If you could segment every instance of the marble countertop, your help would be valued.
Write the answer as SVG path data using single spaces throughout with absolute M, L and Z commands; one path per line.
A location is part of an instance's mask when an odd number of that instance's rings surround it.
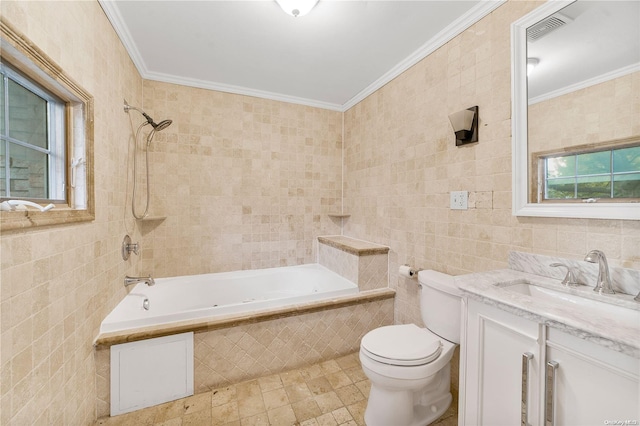
M 457 284 L 465 296 L 560 330 L 634 357 L 640 358 L 640 303 L 633 300 L 634 296 L 626 294 L 604 295 L 593 292 L 592 286 L 567 287 L 561 284 L 561 280 L 509 269 L 498 270 L 459 276 L 455 277 Z M 541 300 L 527 295 L 505 290 L 504 287 L 522 281 L 535 282 L 538 286 L 610 304 L 605 310 L 598 307 L 588 307 L 561 300 Z M 616 307 L 620 307 L 620 316 L 615 316 Z

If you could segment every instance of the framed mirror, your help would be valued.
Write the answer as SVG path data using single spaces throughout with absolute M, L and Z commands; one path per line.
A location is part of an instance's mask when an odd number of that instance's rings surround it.
M 513 215 L 521 216 L 590 218 L 640 220 L 640 1 L 555 1 L 551 0 L 511 25 L 512 59 L 512 117 Z

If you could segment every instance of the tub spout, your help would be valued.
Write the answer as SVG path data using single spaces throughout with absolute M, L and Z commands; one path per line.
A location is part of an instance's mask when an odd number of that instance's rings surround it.
M 130 285 L 134 285 L 138 283 L 142 282 L 150 286 L 154 285 L 155 283 L 154 279 L 149 275 L 148 277 L 135 277 L 125 276 L 124 281 L 124 286 L 126 287 Z

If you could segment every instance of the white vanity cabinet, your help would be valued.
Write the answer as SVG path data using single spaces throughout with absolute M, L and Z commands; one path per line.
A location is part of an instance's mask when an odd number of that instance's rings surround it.
M 539 324 L 470 299 L 467 305 L 466 340 L 462 349 L 466 351 L 465 376 L 465 396 L 460 418 L 460 424 L 475 426 L 479 425 L 510 426 L 521 424 L 522 415 L 527 416 L 529 424 L 538 424 L 540 377 L 541 329 Z M 527 404 L 522 404 L 523 398 Z
M 546 339 L 547 382 L 545 398 L 551 406 L 545 413 L 545 417 L 556 425 L 575 425 L 640 424 L 639 375 L 640 360 L 624 354 L 584 340 L 549 327 Z
M 460 425 L 511 425 L 554 426 L 625 424 L 640 424 L 639 359 L 584 340 L 572 335 L 474 300 L 467 300 L 465 337 L 462 360 L 464 394 L 461 398 Z

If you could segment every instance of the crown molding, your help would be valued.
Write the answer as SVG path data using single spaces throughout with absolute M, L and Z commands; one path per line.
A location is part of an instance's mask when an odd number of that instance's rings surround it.
M 138 71 L 144 79 L 149 72 L 148 69 L 124 21 L 116 5 L 115 1 L 105 0 L 97 0 L 125 48 Z
M 482 1 L 436 35 L 426 43 L 401 62 L 344 104 L 342 110 L 346 111 L 376 91 L 414 65 L 483 18 L 501 5 L 507 0 L 489 0 L 487 1 Z
M 182 77 L 163 73 L 150 72 L 143 76 L 145 79 L 150 80 L 186 86 L 223 92 L 272 100 L 303 105 L 318 108 L 342 112 L 342 105 L 303 98 L 239 86 L 223 84 L 205 80 Z
M 595 85 L 619 78 L 632 73 L 640 71 L 640 63 L 635 63 L 600 75 L 595 77 L 578 82 L 546 93 L 532 98 L 528 100 L 528 106 L 561 96 Z
M 123 19 L 113 1 L 109 0 L 98 0 L 98 1 L 131 58 L 138 71 L 143 79 L 206 89 L 303 105 L 342 112 L 346 111 L 373 93 L 455 37 L 487 15 L 508 0 L 482 0 L 475 6 L 382 76 L 342 105 L 310 99 L 302 98 L 238 86 L 228 85 L 205 80 L 188 78 L 149 71 L 126 26 Z

